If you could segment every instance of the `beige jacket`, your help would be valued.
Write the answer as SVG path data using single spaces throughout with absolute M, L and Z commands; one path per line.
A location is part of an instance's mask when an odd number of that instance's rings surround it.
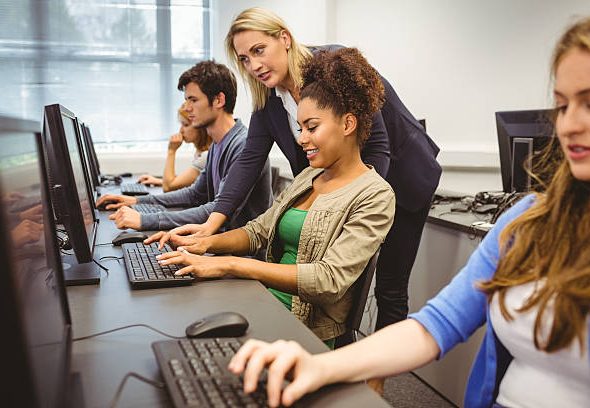
M 346 319 L 351 307 L 352 293 L 348 290 L 362 272 L 370 259 L 383 242 L 393 222 L 395 207 L 395 196 L 389 184 L 372 169 L 347 185 L 327 194 L 320 194 L 309 209 L 301 231 L 297 260 L 297 296 L 293 296 L 292 312 L 301 320 L 322 340 L 335 338 L 344 332 Z M 250 254 L 266 247 L 266 258 L 268 262 L 280 262 L 281 247 L 275 232 L 281 216 L 302 195 L 312 188 L 312 181 L 324 170 L 308 167 L 299 174 L 292 183 L 275 201 L 270 209 L 244 226 L 250 241 Z

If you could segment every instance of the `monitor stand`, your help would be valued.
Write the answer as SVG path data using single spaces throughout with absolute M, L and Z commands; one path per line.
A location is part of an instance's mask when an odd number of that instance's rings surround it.
M 64 277 L 66 286 L 95 285 L 100 283 L 100 271 L 99 266 L 92 261 L 83 264 L 78 263 L 74 255 L 64 255 L 62 258 Z

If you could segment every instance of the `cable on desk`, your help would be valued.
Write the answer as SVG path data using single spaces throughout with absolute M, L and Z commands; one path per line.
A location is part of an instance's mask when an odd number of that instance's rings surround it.
M 134 372 L 128 372 L 123 378 L 120 383 L 113 398 L 113 399 L 109 405 L 110 408 L 115 408 L 118 403 L 124 387 L 127 381 L 131 377 L 133 377 L 148 384 L 161 389 L 165 388 L 165 384 L 159 381 L 153 380 Z
M 108 276 L 109 270 L 109 269 L 104 266 L 94 259 L 92 259 L 95 264 L 100 268 L 106 272 Z
M 118 261 L 124 259 L 124 257 L 110 256 L 104 256 L 98 259 L 101 260 L 116 260 Z
M 111 246 L 113 245 L 112 242 L 107 242 L 103 243 L 96 244 L 93 246 Z
M 128 325 L 93 334 L 81 337 L 75 338 L 72 341 L 74 342 L 88 339 L 102 335 L 108 334 L 117 331 L 135 327 L 142 327 L 147 328 L 156 332 L 166 337 L 173 339 L 183 339 L 186 337 L 180 336 L 174 336 L 163 332 L 153 327 L 146 324 L 140 324 L 136 324 Z

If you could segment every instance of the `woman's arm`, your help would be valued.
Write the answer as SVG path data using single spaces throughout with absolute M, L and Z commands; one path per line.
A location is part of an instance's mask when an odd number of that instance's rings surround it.
M 254 259 L 231 256 L 205 256 L 195 255 L 186 251 L 186 247 L 179 247 L 177 251 L 165 253 L 157 257 L 160 264 L 165 265 L 173 264 L 184 265 L 176 274 L 181 275 L 191 274 L 201 278 L 213 278 L 224 277 L 229 275 L 240 278 L 257 280 L 270 287 L 292 294 L 297 294 L 297 272 L 296 265 L 292 265 L 269 263 Z M 230 234 L 234 236 L 227 236 L 220 239 L 221 245 L 226 250 L 230 249 L 231 244 L 230 240 L 239 239 L 238 234 Z M 213 253 L 214 249 L 209 249 L 208 253 Z M 205 237 L 204 241 L 209 240 Z
M 375 253 L 383 242 L 393 222 L 395 209 L 395 198 L 391 188 L 381 180 L 381 186 L 370 185 L 355 198 L 348 213 L 342 221 L 343 225 L 335 238 L 328 237 L 324 239 L 333 239 L 321 258 L 309 263 L 297 263 L 298 273 L 298 295 L 302 301 L 320 306 L 338 302 L 363 271 L 368 261 Z
M 170 184 L 176 176 L 175 171 L 175 159 L 177 150 L 181 146 L 183 142 L 182 135 L 178 133 L 171 136 L 169 140 L 168 148 L 166 157 L 162 182 L 163 191 L 166 192 L 171 191 Z
M 244 373 L 244 390 L 249 393 L 255 390 L 260 373 L 265 366 L 269 367 L 268 374 L 267 391 L 270 406 L 277 406 L 281 403 L 288 406 L 306 394 L 328 384 L 340 382 L 353 382 L 398 374 L 418 368 L 434 360 L 439 352 L 438 346 L 427 330 L 419 322 L 409 319 L 384 328 L 361 341 L 331 352 L 311 356 L 296 343 L 281 341 L 269 344 L 255 340 L 248 341 L 238 352 L 230 362 L 229 369 L 236 374 Z M 288 373 L 293 375 L 291 383 L 281 392 L 281 388 Z
M 212 214 L 216 214 L 216 219 L 220 219 L 219 215 L 223 215 L 227 217 L 235 212 L 240 206 L 251 190 L 263 170 L 274 140 L 266 125 L 266 118 L 263 116 L 269 114 L 261 110 L 252 114 L 245 144 L 240 154 L 229 170 L 223 192 L 217 198 L 217 202 Z M 213 223 L 213 218 L 206 222 L 212 227 L 223 225 L 218 223 Z
M 191 166 L 178 175 L 173 175 L 173 179 L 168 179 L 165 169 L 165 172 L 162 184 L 163 190 L 165 192 L 173 191 L 181 188 L 189 186 L 194 183 L 194 182 L 200 174 L 199 170 L 198 170 Z

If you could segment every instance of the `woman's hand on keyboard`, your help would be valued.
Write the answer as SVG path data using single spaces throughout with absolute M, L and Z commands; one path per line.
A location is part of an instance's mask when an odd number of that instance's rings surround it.
M 274 407 L 281 405 L 289 406 L 306 394 L 314 391 L 328 382 L 324 375 L 326 371 L 316 357 L 311 355 L 296 342 L 280 340 L 272 343 L 268 343 L 257 340 L 248 340 L 238 351 L 229 364 L 228 369 L 235 374 L 243 374 L 244 392 L 249 393 L 255 391 L 262 371 L 268 366 L 267 394 L 269 406 Z M 287 374 L 292 376 L 291 382 L 283 388 Z
M 177 251 L 172 251 L 155 256 L 159 264 L 164 266 L 173 264 L 178 265 L 187 265 L 179 270 L 174 275 L 184 275 L 191 274 L 196 277 L 207 278 L 217 278 L 224 277 L 232 271 L 231 266 L 231 262 L 228 262 L 228 258 L 234 257 L 221 257 L 201 256 L 189 253 L 185 248 L 179 247 Z
M 201 226 L 200 224 L 187 224 L 173 229 L 167 232 L 161 231 L 152 235 L 144 241 L 145 244 L 149 244 L 156 241 L 159 241 L 159 248 L 162 249 L 165 243 L 169 242 L 175 246 L 190 246 L 198 243 L 197 234 Z M 189 251 L 195 253 L 194 251 Z

